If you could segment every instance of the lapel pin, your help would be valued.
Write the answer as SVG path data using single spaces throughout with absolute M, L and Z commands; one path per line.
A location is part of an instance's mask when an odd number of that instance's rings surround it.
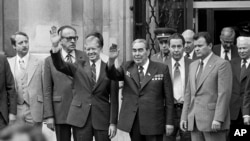
M 151 76 L 151 74 L 149 73 L 146 75 Z

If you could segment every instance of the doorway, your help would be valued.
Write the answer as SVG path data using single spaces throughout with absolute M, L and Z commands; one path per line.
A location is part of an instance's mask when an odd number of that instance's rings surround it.
M 213 43 L 216 44 L 220 43 L 220 39 L 219 38 L 221 30 L 224 27 L 230 26 L 234 28 L 236 32 L 236 36 L 242 35 L 246 36 L 250 36 L 250 17 L 247 15 L 250 15 L 250 1 L 204 1 L 202 2 L 193 2 L 194 15 L 194 28 L 196 32 L 204 31 L 208 31 L 211 35 L 213 40 Z

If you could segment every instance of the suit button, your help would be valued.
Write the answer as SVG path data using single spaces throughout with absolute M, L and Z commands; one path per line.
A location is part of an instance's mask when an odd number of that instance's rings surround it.
M 90 107 L 92 104 L 89 104 Z

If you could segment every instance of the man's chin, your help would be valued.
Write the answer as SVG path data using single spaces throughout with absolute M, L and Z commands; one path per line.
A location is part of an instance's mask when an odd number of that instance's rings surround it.
M 133 61 L 137 64 L 141 64 L 143 62 L 135 60 Z

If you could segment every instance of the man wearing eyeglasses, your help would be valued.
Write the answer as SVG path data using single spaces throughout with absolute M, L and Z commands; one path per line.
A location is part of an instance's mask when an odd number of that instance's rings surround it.
M 56 132 L 56 136 L 58 141 L 71 141 L 71 128 L 75 133 L 75 128 L 70 124 L 71 120 L 67 120 L 68 115 L 73 114 L 69 112 L 74 93 L 73 80 L 72 78 L 57 70 L 53 64 L 51 56 L 50 56 L 45 59 L 44 78 L 45 83 L 44 89 L 45 87 L 44 101 L 45 105 L 44 106 L 44 117 L 47 123 L 47 127 Z M 68 25 L 60 27 L 57 31 L 56 27 L 51 27 L 54 29 L 61 35 L 59 42 L 62 48 L 60 52 L 62 59 L 66 62 L 73 63 L 77 62 L 81 60 L 86 60 L 87 58 L 86 53 L 76 49 L 76 45 L 78 38 L 76 29 Z M 77 140 L 75 134 L 73 137 L 75 141 Z M 78 115 L 73 115 L 76 116 Z
M 168 44 L 168 39 L 172 34 L 176 33 L 176 30 L 171 28 L 158 28 L 154 31 L 157 38 L 160 49 L 160 52 L 157 53 L 151 56 L 151 60 L 154 61 L 162 63 L 166 63 L 166 61 L 170 59 L 170 52 Z
M 233 58 L 237 58 L 239 57 L 238 53 L 237 48 L 234 44 L 235 36 L 235 32 L 233 28 L 231 27 L 226 27 L 222 29 L 220 37 L 221 44 L 215 45 L 214 46 L 212 49 L 215 54 L 226 60 L 232 60 Z

